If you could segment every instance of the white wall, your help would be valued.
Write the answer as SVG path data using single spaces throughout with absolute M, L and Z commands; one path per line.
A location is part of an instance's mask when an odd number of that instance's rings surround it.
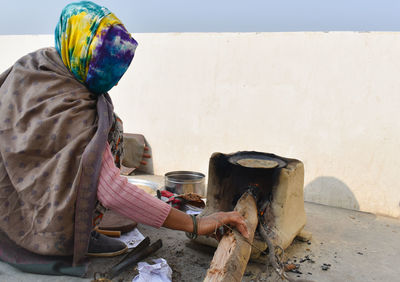
M 216 151 L 227 153 L 243 150 L 259 150 L 302 160 L 305 164 L 305 199 L 309 201 L 393 216 L 400 217 L 400 152 L 399 148 L 400 140 L 400 33 L 313 32 L 299 33 L 235 33 L 135 34 L 139 45 L 133 64 L 116 88 L 111 91 L 116 110 L 124 120 L 125 130 L 144 134 L 152 146 L 156 173 L 162 174 L 172 170 L 195 170 L 207 173 L 209 156 Z M 42 46 L 53 45 L 52 36 L 0 36 L 0 70 L 4 70 L 23 54 Z

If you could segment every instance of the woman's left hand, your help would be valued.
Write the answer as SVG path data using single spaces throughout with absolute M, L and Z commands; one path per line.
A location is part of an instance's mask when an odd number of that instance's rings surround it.
M 205 217 L 201 217 L 197 219 L 198 223 L 198 228 L 197 233 L 200 235 L 208 235 L 216 232 L 218 228 L 224 225 L 228 225 L 237 229 L 244 237 L 248 239 L 249 235 L 246 224 L 243 217 L 236 211 L 230 212 L 218 212 Z
M 229 225 L 230 227 L 235 228 L 246 238 L 249 239 L 249 234 L 245 220 L 241 214 L 235 210 L 231 212 L 220 212 L 214 213 L 208 216 L 200 217 L 196 217 L 197 227 L 197 234 L 202 235 L 210 235 L 216 232 L 218 228 L 225 225 Z M 163 226 L 170 229 L 179 230 L 187 232 L 194 232 L 194 223 L 191 217 L 185 213 L 175 208 L 171 208 L 169 213 L 163 224 Z

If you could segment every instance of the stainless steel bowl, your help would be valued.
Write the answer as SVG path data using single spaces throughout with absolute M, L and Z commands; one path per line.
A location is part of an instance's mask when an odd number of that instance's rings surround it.
M 166 190 L 170 191 L 177 194 L 191 193 L 196 193 L 202 196 L 205 196 L 205 175 L 201 173 L 197 172 L 189 171 L 172 171 L 174 172 L 169 172 L 165 174 L 165 184 Z

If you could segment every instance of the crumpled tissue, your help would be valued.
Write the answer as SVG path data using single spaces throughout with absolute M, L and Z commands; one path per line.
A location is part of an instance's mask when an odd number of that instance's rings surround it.
M 138 229 L 139 228 L 136 228 L 131 231 L 127 233 L 121 235 L 120 238 L 115 238 L 125 243 L 128 247 L 129 248 L 133 248 L 135 247 L 145 238 Z
M 172 280 L 172 271 L 168 264 L 166 260 L 162 258 L 158 258 L 160 259 L 154 259 L 153 262 L 156 263 L 151 265 L 145 262 L 139 262 L 138 265 L 139 274 L 131 281 L 133 282 L 146 282 L 150 281 L 155 282 L 171 282 Z

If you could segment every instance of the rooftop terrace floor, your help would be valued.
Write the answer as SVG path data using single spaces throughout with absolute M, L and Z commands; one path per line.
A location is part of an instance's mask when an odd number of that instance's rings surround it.
M 303 274 L 287 273 L 294 278 L 301 278 L 316 281 L 400 281 L 400 220 L 391 218 L 310 203 L 305 203 L 307 218 L 306 230 L 314 233 L 310 243 L 295 241 L 285 252 L 285 257 L 300 264 L 299 270 Z M 163 241 L 163 246 L 154 256 L 148 259 L 161 257 L 166 259 L 173 271 L 173 281 L 202 281 L 208 268 L 214 252 L 210 247 L 200 246 L 190 242 L 183 232 L 175 231 L 162 228 L 158 230 L 150 227 L 139 225 L 139 229 L 145 236 L 149 236 L 154 243 L 160 237 Z M 37 275 L 21 273 L 5 263 L 0 263 L 0 281 L 90 281 L 94 271 L 105 271 L 117 262 L 120 258 L 94 259 L 89 269 L 89 277 L 85 279 Z M 278 281 L 272 267 L 268 267 L 264 264 L 250 261 L 242 281 Z M 138 271 L 133 269 L 122 273 L 112 281 L 131 281 Z M 322 270 L 322 264 L 330 264 L 329 270 Z M 312 260 L 306 260 L 300 263 L 307 255 Z

